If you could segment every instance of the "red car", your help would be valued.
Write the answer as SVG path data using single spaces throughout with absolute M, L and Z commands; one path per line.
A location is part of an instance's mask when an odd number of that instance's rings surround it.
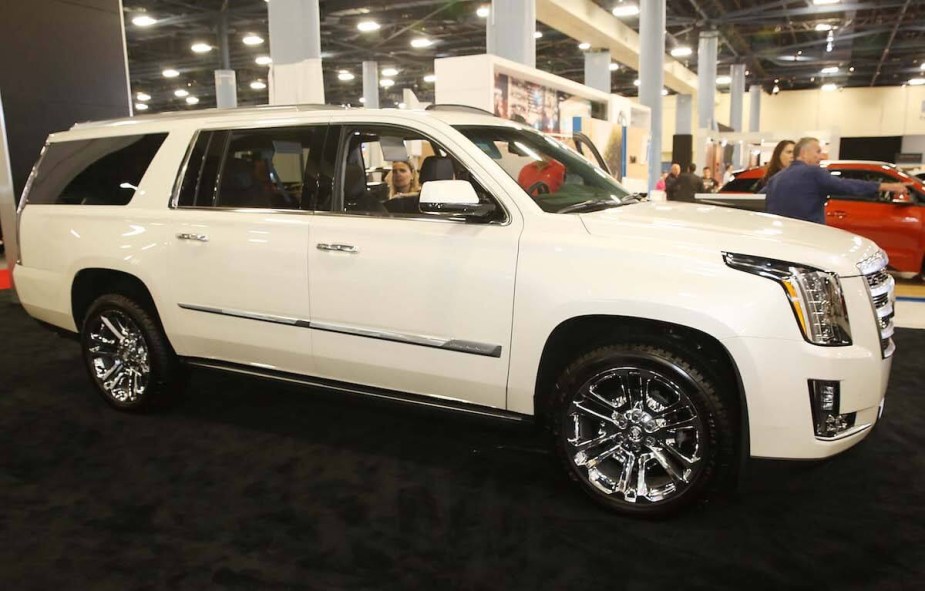
M 831 195 L 826 205 L 826 223 L 872 239 L 886 251 L 889 256 L 891 269 L 908 273 L 925 273 L 922 260 L 925 253 L 925 182 L 902 171 L 892 164 L 872 161 L 824 161 L 820 165 L 841 178 L 882 182 L 901 182 L 910 184 L 908 197 L 879 192 L 865 195 Z M 720 189 L 720 193 L 755 193 L 759 180 L 764 176 L 764 168 L 752 168 L 735 174 L 735 178 Z M 752 209 L 763 209 L 763 201 L 755 203 Z

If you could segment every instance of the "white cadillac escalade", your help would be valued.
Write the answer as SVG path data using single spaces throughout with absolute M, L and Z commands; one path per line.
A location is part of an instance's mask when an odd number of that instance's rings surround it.
M 457 109 L 373 111 L 301 106 L 171 114 L 85 124 L 51 135 L 26 187 L 18 213 L 20 256 L 13 270 L 17 293 L 26 311 L 40 321 L 79 335 L 90 378 L 105 400 L 118 409 L 136 412 L 166 401 L 182 390 L 187 367 L 201 366 L 517 420 L 533 416 L 545 427 L 565 470 L 593 499 L 621 513 L 663 515 L 732 485 L 744 457 L 825 458 L 854 445 L 869 433 L 882 409 L 893 353 L 893 279 L 885 273 L 887 258 L 873 242 L 840 230 L 772 216 L 706 205 L 645 202 L 557 141 L 520 124 Z

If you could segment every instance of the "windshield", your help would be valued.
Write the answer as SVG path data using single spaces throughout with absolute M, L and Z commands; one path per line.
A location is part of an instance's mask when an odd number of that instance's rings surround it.
M 470 126 L 455 127 L 496 162 L 545 211 L 555 213 L 569 213 L 635 202 L 635 198 L 611 176 L 556 140 L 535 131 L 511 127 L 493 126 L 482 127 Z

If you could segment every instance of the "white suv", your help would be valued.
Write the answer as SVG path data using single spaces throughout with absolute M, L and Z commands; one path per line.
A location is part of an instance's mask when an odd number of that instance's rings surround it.
M 547 430 L 565 469 L 593 499 L 622 513 L 660 515 L 733 485 L 744 457 L 826 458 L 857 443 L 869 433 L 882 408 L 891 364 L 893 287 L 885 256 L 872 241 L 839 230 L 768 215 L 706 205 L 646 202 L 555 140 L 519 124 L 461 110 L 346 110 L 304 106 L 187 113 L 84 124 L 51 136 L 23 194 L 18 222 L 21 257 L 13 270 L 16 289 L 27 312 L 47 324 L 79 334 L 89 375 L 103 397 L 118 410 L 140 410 L 165 401 L 183 388 L 186 367 L 203 366 L 517 420 L 535 417 Z M 420 180 L 396 195 L 388 171 L 398 161 L 410 161 Z

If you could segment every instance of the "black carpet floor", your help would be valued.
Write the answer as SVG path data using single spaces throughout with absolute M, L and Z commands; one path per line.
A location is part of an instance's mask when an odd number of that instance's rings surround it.
M 884 419 L 864 443 L 829 461 L 812 463 L 753 461 L 737 493 L 666 522 L 643 522 L 610 515 L 589 502 L 562 474 L 532 427 L 480 421 L 202 371 L 194 373 L 188 396 L 175 408 L 154 415 L 132 416 L 113 411 L 92 391 L 81 364 L 78 345 L 47 332 L 27 317 L 8 292 L 0 292 L 0 588 L 5 589 L 616 589 L 921 589 L 925 583 L 925 331 L 901 330 Z

